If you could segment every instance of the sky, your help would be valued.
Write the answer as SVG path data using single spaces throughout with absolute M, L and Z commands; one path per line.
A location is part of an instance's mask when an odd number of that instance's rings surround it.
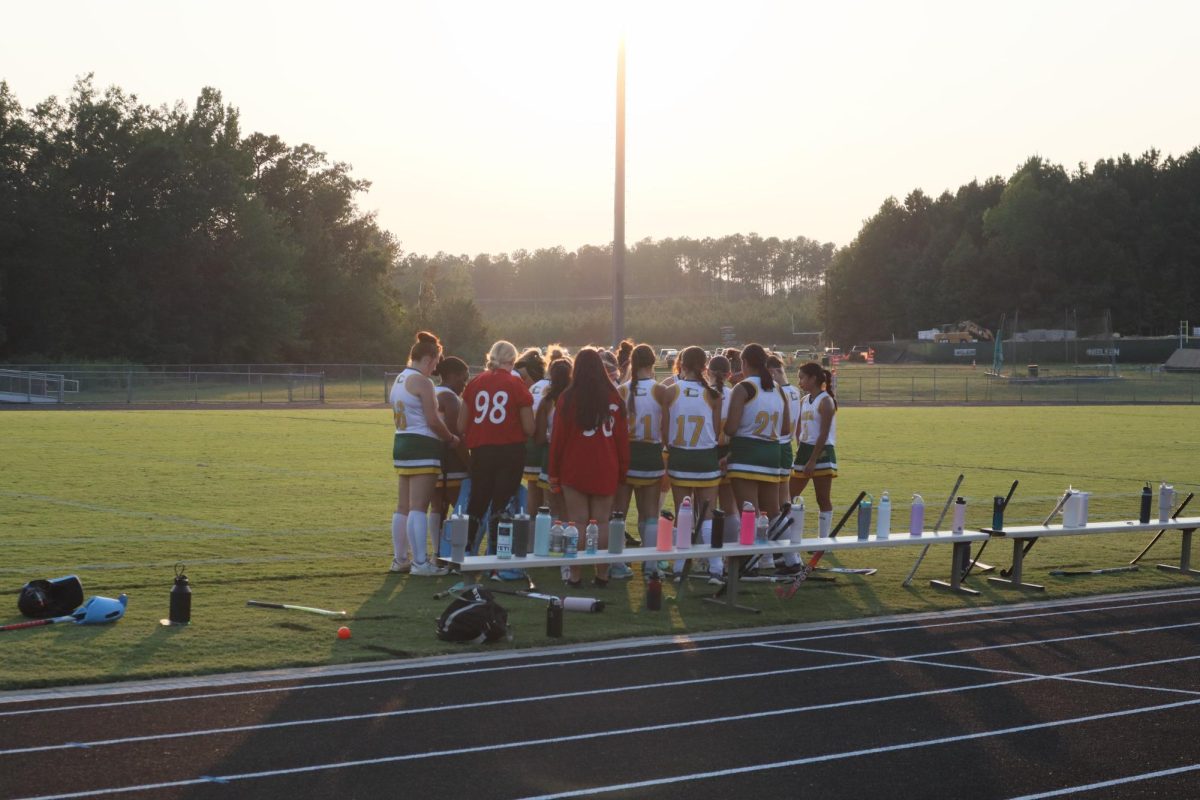
M 118 86 L 150 105 L 192 104 L 203 86 L 215 86 L 240 113 L 243 131 L 276 134 L 290 144 L 310 143 L 373 184 L 358 204 L 398 238 L 405 252 L 469 254 L 603 243 L 612 241 L 617 47 L 623 36 L 627 49 L 626 241 L 749 233 L 848 244 L 889 195 L 901 199 L 917 187 L 934 196 L 976 179 L 1010 175 L 1033 154 L 1068 167 L 1150 149 L 1177 156 L 1200 145 L 1200 107 L 1193 86 L 1200 69 L 1200 2 L 1042 0 L 1038 2 L 800 2 L 673 0 L 578 2 L 571 0 L 333 2 L 60 0 L 54 3 L 6 3 L 0 38 L 0 76 L 27 108 L 52 95 L 68 96 L 77 77 L 94 72 L 97 87 Z

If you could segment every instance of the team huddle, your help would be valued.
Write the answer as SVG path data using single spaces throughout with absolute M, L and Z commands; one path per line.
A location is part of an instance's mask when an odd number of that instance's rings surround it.
M 676 509 L 689 497 L 692 507 L 773 514 L 812 481 L 819 509 L 820 536 L 828 534 L 832 519 L 831 484 L 836 474 L 836 407 L 830 372 L 812 361 L 799 367 L 791 384 L 782 360 L 757 344 L 711 356 L 702 347 L 687 347 L 675 357 L 672 374 L 660 382 L 654 373 L 657 359 L 651 346 L 626 340 L 616 351 L 586 346 L 572 357 L 559 345 L 522 351 L 503 339 L 489 349 L 484 370 L 471 379 L 466 362 L 444 354 L 437 336 L 421 331 L 389 393 L 395 422 L 393 461 L 398 477 L 398 502 L 392 521 L 393 571 L 424 575 L 446 574 L 428 552 L 428 532 L 436 534 L 451 508 L 468 516 L 468 553 L 478 553 L 484 529 L 494 547 L 496 522 L 504 509 L 547 507 L 554 519 L 579 527 L 636 509 L 640 545 L 654 546 L 663 493 L 669 489 Z M 599 587 L 634 574 L 628 564 L 597 565 L 592 583 Z M 799 555 L 790 552 L 776 570 L 785 574 L 800 571 Z M 563 577 L 571 587 L 582 585 L 580 567 L 563 567 Z M 709 559 L 710 582 L 721 583 L 724 567 L 721 559 Z M 705 518 L 698 526 L 700 539 L 708 544 L 713 520 Z M 608 524 L 599 524 L 600 547 L 607 547 Z M 642 565 L 645 577 L 659 569 L 656 561 Z

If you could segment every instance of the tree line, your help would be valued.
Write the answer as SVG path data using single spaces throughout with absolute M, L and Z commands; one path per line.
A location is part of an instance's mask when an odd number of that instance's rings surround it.
M 494 254 L 404 253 L 397 239 L 355 204 L 371 184 L 309 144 L 289 145 L 275 135 L 242 132 L 237 109 L 206 87 L 192 106 L 148 107 L 118 87 L 98 91 L 85 76 L 64 101 L 51 97 L 26 110 L 5 82 L 0 82 L 0 358 L 8 360 L 122 359 L 163 363 L 397 361 L 419 327 L 439 331 L 451 352 L 479 353 L 493 334 L 521 343 L 607 341 L 610 336 L 611 245 L 559 247 Z M 699 239 L 684 237 L 637 241 L 626 251 L 626 332 L 655 344 L 718 343 L 723 326 L 733 326 L 736 339 L 788 346 L 794 330 L 826 329 L 826 338 L 847 345 L 970 318 L 994 329 L 1002 314 L 1019 314 L 1024 327 L 1060 327 L 1067 309 L 1077 319 L 1098 319 L 1107 309 L 1120 333 L 1169 334 L 1180 319 L 1200 318 L 1200 149 L 1166 160 L 1154 151 L 1066 169 L 1032 157 L 1008 179 L 994 177 L 933 198 L 916 189 L 901 202 L 889 197 L 848 246 L 746 234 Z
M 1200 317 L 1200 151 L 1199 147 L 1179 157 L 1165 158 L 1152 150 L 1135 159 L 1127 155 L 1071 170 L 1031 157 L 1007 181 L 998 177 L 970 183 L 934 198 L 916 189 L 902 203 L 890 197 L 862 228 L 853 242 L 837 252 L 829 273 L 828 330 L 844 342 L 912 337 L 918 329 L 970 318 L 994 330 L 1006 313 L 1010 324 L 1018 314 L 1023 327 L 1063 327 L 1065 319 L 1092 321 L 1080 334 L 1099 333 L 1098 322 L 1111 310 L 1112 329 L 1126 335 L 1165 335 L 1177 333 L 1178 321 Z

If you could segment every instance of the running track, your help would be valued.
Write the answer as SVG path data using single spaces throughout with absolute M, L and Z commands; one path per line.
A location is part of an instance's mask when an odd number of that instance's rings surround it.
M 796 797 L 812 793 L 823 798 L 1200 797 L 1200 588 L 976 610 L 769 629 L 675 640 L 631 641 L 567 649 L 490 653 L 470 648 L 462 656 L 344 668 L 235 675 L 220 678 L 0 694 L 0 797 L 259 798 L 514 798 L 541 797 L 669 798 Z

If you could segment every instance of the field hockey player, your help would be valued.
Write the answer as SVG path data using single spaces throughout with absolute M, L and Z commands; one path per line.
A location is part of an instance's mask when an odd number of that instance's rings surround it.
M 837 403 L 833 393 L 831 373 L 815 362 L 807 362 L 798 369 L 798 380 L 800 387 L 805 393 L 802 404 L 796 459 L 792 467 L 791 490 L 794 495 L 801 494 L 808 483 L 812 481 L 818 505 L 818 535 L 824 537 L 829 534 L 832 523 L 831 485 L 838 472 L 835 448 Z
M 750 344 L 741 352 L 741 361 L 745 376 L 734 389 L 730 403 L 729 418 L 724 422 L 725 433 L 731 437 L 728 473 L 733 482 L 733 492 L 739 508 L 748 503 L 759 513 L 774 514 L 779 507 L 780 436 L 790 434 L 791 426 L 784 395 L 774 380 L 767 366 L 767 354 L 760 344 Z
M 654 546 L 661 498 L 660 483 L 666 471 L 663 459 L 663 437 L 662 412 L 664 388 L 656 382 L 654 372 L 656 357 L 654 351 L 649 345 L 641 344 L 632 349 L 630 357 L 631 380 L 618 388 L 625 405 L 630 437 L 630 463 L 616 496 L 614 509 L 628 515 L 631 499 L 636 499 L 637 513 L 637 528 L 642 546 Z M 616 564 L 610 572 L 610 578 L 628 578 L 633 573 L 625 564 Z

